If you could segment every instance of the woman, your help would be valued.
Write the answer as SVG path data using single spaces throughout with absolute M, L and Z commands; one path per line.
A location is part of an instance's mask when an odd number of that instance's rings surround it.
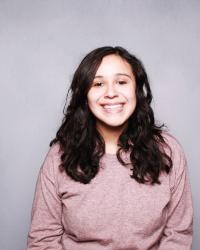
M 121 47 L 102 47 L 90 52 L 81 62 L 74 75 L 70 89 L 71 98 L 62 123 L 47 155 L 39 174 L 32 212 L 32 220 L 28 240 L 28 250 L 36 249 L 89 250 L 148 250 L 187 250 L 191 249 L 192 233 L 192 204 L 185 157 L 181 147 L 175 138 L 163 131 L 163 126 L 155 125 L 154 114 L 151 107 L 152 96 L 146 72 L 142 64 L 137 58 Z

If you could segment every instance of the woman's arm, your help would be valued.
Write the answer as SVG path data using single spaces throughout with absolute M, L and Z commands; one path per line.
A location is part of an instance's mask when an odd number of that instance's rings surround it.
M 53 164 L 53 158 L 51 155 L 51 149 L 47 156 L 40 171 L 37 182 L 34 200 L 32 209 L 31 224 L 30 230 L 28 236 L 27 250 L 56 250 L 62 250 L 61 242 L 61 238 L 63 233 L 63 229 L 61 219 L 62 208 L 61 201 L 58 195 L 56 181 Z
M 160 244 L 158 249 L 161 250 L 190 250 L 192 245 L 192 226 L 193 218 L 192 199 L 187 170 L 187 166 L 185 157 L 181 147 L 176 141 L 172 146 L 172 150 L 173 168 L 171 178 L 171 200 L 168 209 L 168 220 L 161 239 Z

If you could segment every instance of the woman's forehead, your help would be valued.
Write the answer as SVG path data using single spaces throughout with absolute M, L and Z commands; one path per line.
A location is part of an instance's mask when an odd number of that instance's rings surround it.
M 119 56 L 120 55 L 110 54 L 112 55 L 108 55 L 103 58 L 96 72 L 95 77 L 100 77 L 112 75 L 127 75 L 129 76 L 134 73 L 132 73 L 132 69 L 130 65 L 126 60 Z

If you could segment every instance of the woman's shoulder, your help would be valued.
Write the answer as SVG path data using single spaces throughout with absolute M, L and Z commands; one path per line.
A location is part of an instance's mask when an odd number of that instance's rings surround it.
M 171 182 L 173 185 L 174 186 L 180 176 L 182 176 L 185 172 L 187 168 L 187 163 L 184 151 L 182 146 L 176 137 L 167 132 L 163 132 L 163 134 L 162 135 L 165 141 L 168 146 L 167 153 L 169 153 L 169 155 L 172 161 L 172 171 L 170 172 Z
M 48 155 L 52 157 L 60 157 L 62 152 L 61 153 L 61 148 L 59 143 L 57 143 L 59 142 L 55 143 L 52 145 L 50 147 L 47 154 Z
M 164 131 L 162 132 L 162 136 L 165 142 L 168 147 L 168 149 L 166 149 L 170 154 L 172 158 L 180 156 L 186 157 L 185 156 L 184 150 L 181 144 L 178 139 L 168 132 Z
M 47 152 L 42 165 L 42 172 L 48 174 L 52 174 L 58 171 L 59 167 L 59 166 L 61 163 L 61 149 L 59 143 L 56 143 L 51 146 L 50 147 Z
M 167 144 L 173 148 L 182 149 L 182 147 L 179 141 L 175 136 L 170 133 L 166 131 L 162 131 L 162 134 L 163 138 Z

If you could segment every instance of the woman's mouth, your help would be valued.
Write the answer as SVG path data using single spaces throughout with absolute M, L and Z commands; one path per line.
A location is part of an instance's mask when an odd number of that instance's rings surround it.
M 122 111 L 123 109 L 124 104 L 120 103 L 116 104 L 108 104 L 102 105 L 104 111 L 108 113 L 118 113 Z

